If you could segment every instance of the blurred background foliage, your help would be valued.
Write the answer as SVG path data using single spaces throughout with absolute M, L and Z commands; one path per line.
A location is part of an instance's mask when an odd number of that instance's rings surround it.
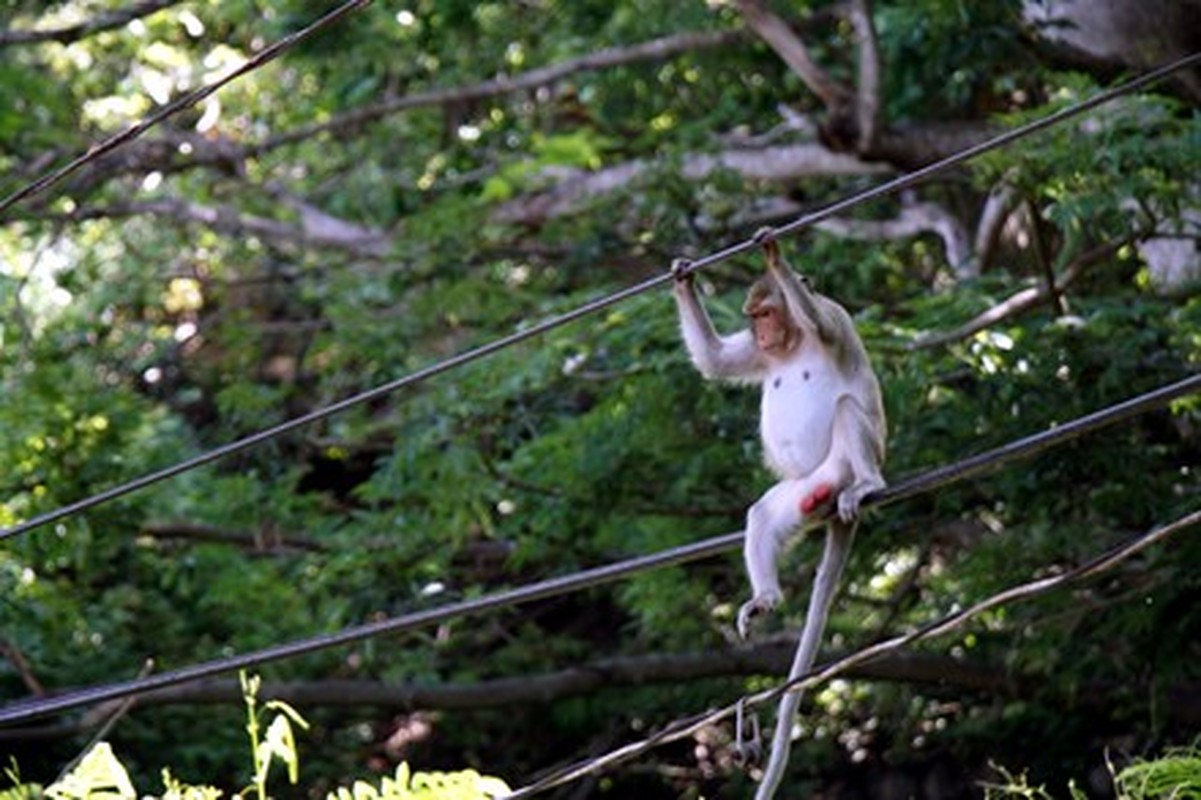
M 1061 48 L 1024 3 L 874 2 L 884 140 L 874 149 L 830 140 L 830 109 L 743 21 L 751 2 L 374 2 L 0 219 L 0 524 L 9 525 L 375 386 L 662 272 L 676 255 L 701 256 L 945 153 L 942 135 L 974 136 L 1048 114 L 1147 64 Z M 0 544 L 0 695 L 7 699 L 119 679 L 267 646 L 740 529 L 744 509 L 772 480 L 759 461 L 754 392 L 703 383 L 683 357 L 667 292 L 640 296 L 443 377 L 356 408 L 236 456 Z M 888 475 L 898 479 L 1022 437 L 1194 373 L 1201 358 L 1196 172 L 1201 136 L 1195 74 L 1108 106 L 785 244 L 794 265 L 853 312 L 882 381 L 891 427 Z M 808 700 L 789 777 L 794 795 L 964 797 L 1000 762 L 1055 787 L 1087 775 L 1089 792 L 1107 797 L 1104 765 L 1193 740 L 1201 715 L 1199 544 L 1186 535 L 1075 591 L 1002 610 L 955 636 L 922 645 L 923 675 L 837 681 Z M 687 655 L 733 664 L 733 613 L 747 589 L 736 554 L 504 612 L 270 665 L 265 683 L 343 680 L 452 688 L 500 678 L 527 680 L 609 659 L 644 659 L 640 679 L 575 696 L 538 695 L 481 708 L 348 705 L 334 693 L 302 710 L 313 725 L 299 744 L 313 794 L 369 773 L 472 767 L 519 785 L 544 767 L 606 749 L 779 677 L 762 669 L 711 666 L 709 676 L 686 681 L 657 674 L 652 656 Z M 1201 411 L 1193 397 L 1001 471 L 868 514 L 832 627 L 832 650 L 846 650 L 920 625 L 1017 582 L 1067 568 L 1127 537 L 1197 509 Z M 8 1 L 0 5 L 0 195 L 5 195 L 332 9 L 331 3 L 192 0 L 137 14 L 129 3 Z M 134 775 L 155 775 L 165 763 L 185 781 L 243 786 L 239 696 L 234 684 L 215 707 L 168 699 L 136 706 L 109 735 Z M 750 790 L 720 725 L 689 744 L 667 747 L 563 797 L 740 797 Z M 843 3 L 767 3 L 833 79 L 855 87 L 858 38 Z M 48 783 L 106 716 L 103 709 L 0 734 L 25 777 Z M 701 281 L 719 328 L 740 326 L 740 294 L 762 267 L 752 257 L 707 269 Z M 689 33 L 706 42 L 514 88 L 506 83 L 559 64 Z M 805 542 L 788 557 L 790 599 L 759 647 L 789 642 L 799 623 L 816 547 Z M 842 158 L 838 169 L 772 168 L 785 149 Z M 963 326 L 1012 297 L 1038 298 L 988 325 Z M 1138 40 L 1129 49 L 1166 58 L 1188 42 Z M 916 212 L 938 215 L 928 225 L 871 235 Z M 961 679 L 964 666 L 990 677 L 982 685 Z

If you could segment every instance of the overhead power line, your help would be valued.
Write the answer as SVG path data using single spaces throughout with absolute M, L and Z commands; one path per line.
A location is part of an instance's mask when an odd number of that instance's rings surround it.
M 1175 521 L 1132 539 L 1085 563 L 1054 576 L 1034 580 L 1002 591 L 963 610 L 947 615 L 912 632 L 864 647 L 832 663 L 818 667 L 804 675 L 773 688 L 743 698 L 718 710 L 706 712 L 670 723 L 653 735 L 603 754 L 560 769 L 506 796 L 514 800 L 530 797 L 588 775 L 630 760 L 656 747 L 690 737 L 702 729 L 734 716 L 740 708 L 752 707 L 773 701 L 789 691 L 801 691 L 815 687 L 868 662 L 918 641 L 937 637 L 956 629 L 982 613 L 1013 602 L 1028 600 L 1083 581 L 1102 573 L 1151 546 L 1201 523 L 1201 511 L 1194 511 Z
M 196 104 L 210 96 L 229 83 L 259 68 L 319 31 L 351 12 L 367 6 L 372 0 L 349 0 L 300 30 L 288 35 L 257 53 L 229 74 L 185 95 L 123 131 L 93 145 L 89 149 L 58 169 L 29 184 L 0 201 L 0 218 L 10 208 L 25 199 L 39 193 L 61 181 L 91 162 L 135 139 L 173 115 Z
M 58 696 L 13 703 L 0 708 L 0 725 L 19 723 L 77 708 L 119 699 L 356 642 L 386 634 L 395 634 L 438 624 L 469 615 L 496 610 L 598 586 L 653 569 L 685 563 L 717 555 L 740 546 L 744 533 L 735 532 L 674 548 L 480 597 L 242 654 L 214 660 L 129 681 L 76 690 Z M 1013 459 L 1031 456 L 1053 446 L 1148 411 L 1201 390 L 1200 374 L 969 458 L 901 481 L 864 499 L 865 508 L 894 502 L 990 471 Z
M 640 283 L 580 306 L 573 310 L 419 370 L 408 375 L 272 427 L 29 519 L 0 531 L 0 540 L 27 532 L 255 446 L 312 423 L 401 389 L 419 384 L 441 374 L 481 359 L 660 286 L 675 279 L 673 273 L 665 272 Z M 868 201 L 909 188 L 940 172 L 1101 105 L 1123 95 L 1159 81 L 1179 70 L 1201 62 L 1200 51 L 1044 117 L 998 135 L 982 143 L 805 215 L 776 229 L 782 235 L 804 229 Z M 690 273 L 733 257 L 756 247 L 755 239 L 748 239 L 704 257 L 689 261 L 684 271 Z

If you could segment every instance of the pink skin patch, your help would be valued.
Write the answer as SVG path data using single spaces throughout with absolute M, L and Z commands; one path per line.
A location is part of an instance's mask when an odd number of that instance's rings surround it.
M 810 494 L 801 499 L 800 504 L 800 509 L 803 514 L 810 514 L 817 508 L 830 500 L 833 493 L 832 487 L 829 484 L 823 483 L 817 486 Z

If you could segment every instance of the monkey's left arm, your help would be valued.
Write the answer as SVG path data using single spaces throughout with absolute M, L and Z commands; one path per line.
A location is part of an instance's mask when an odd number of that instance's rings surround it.
M 787 262 L 777 256 L 774 260 L 769 256 L 767 268 L 781 290 L 792 318 L 802 324 L 808 323 L 816 332 L 821 340 L 828 344 L 839 344 L 842 337 L 841 321 L 831 302 L 811 289 L 805 279 L 792 270 Z

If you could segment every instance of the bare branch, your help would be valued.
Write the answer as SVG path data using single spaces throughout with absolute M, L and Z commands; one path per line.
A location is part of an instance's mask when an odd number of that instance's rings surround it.
M 324 552 L 328 549 L 321 543 L 308 537 L 296 536 L 283 536 L 278 531 L 265 527 L 258 532 L 228 530 L 210 525 L 180 522 L 158 522 L 144 525 L 141 529 L 141 535 L 161 539 L 181 539 L 230 545 L 263 552 L 276 552 L 299 551 Z
M 1030 227 L 1032 249 L 1037 263 L 1042 272 L 1044 294 L 1044 298 L 1053 308 L 1058 317 L 1067 314 L 1067 306 L 1057 282 L 1054 268 L 1046 239 L 1044 221 L 1028 197 L 1023 206 Z
M 81 169 L 69 182 L 67 191 L 78 201 L 114 176 L 125 174 L 143 175 L 153 172 L 168 174 L 198 167 L 208 167 L 232 176 L 241 176 L 244 171 L 244 155 L 239 144 L 227 138 L 207 136 L 199 133 L 165 129 L 161 129 L 160 134 L 152 139 L 135 140 L 98 158 Z
M 856 35 L 858 55 L 856 97 L 856 114 L 858 125 L 858 136 L 857 151 L 863 155 L 874 150 L 881 125 L 880 72 L 881 68 L 877 38 L 873 22 L 871 0 L 852 0 L 850 7 L 850 18 Z
M 947 210 L 932 202 L 919 202 L 904 205 L 898 217 L 890 220 L 876 221 L 836 218 L 817 223 L 816 227 L 831 234 L 859 240 L 892 240 L 908 238 L 925 232 L 932 232 L 939 236 L 943 242 L 947 261 L 958 275 L 969 274 L 974 271 L 970 238 L 964 226 Z
M 345 250 L 361 258 L 383 258 L 390 252 L 391 240 L 387 233 L 342 220 L 331 223 L 334 218 L 307 206 L 300 215 L 301 222 L 299 226 L 263 217 L 245 214 L 229 206 L 208 206 L 175 198 L 118 203 L 81 210 L 70 215 L 74 219 L 87 219 L 149 215 L 169 217 L 184 223 L 198 223 L 220 233 L 243 236 L 251 235 L 269 239 L 277 243 Z
M 77 196 L 88 193 L 115 175 L 128 173 L 141 174 L 152 171 L 175 172 L 199 166 L 209 166 L 239 175 L 245 160 L 284 146 L 297 143 L 321 134 L 343 134 L 385 117 L 416 108 L 465 104 L 510 93 L 538 89 L 580 72 L 595 71 L 646 61 L 661 61 L 683 53 L 729 45 L 745 36 L 745 30 L 712 32 L 689 32 L 643 42 L 627 47 L 606 49 L 509 77 L 502 77 L 467 86 L 444 88 L 410 94 L 365 107 L 255 143 L 244 145 L 221 137 L 213 138 L 192 133 L 169 132 L 154 140 L 134 141 L 89 163 L 72 182 L 70 191 Z M 58 160 L 62 154 L 49 152 L 45 160 L 49 164 Z M 45 165 L 34 165 L 26 173 L 38 174 Z
M 952 331 L 922 337 L 909 346 L 911 350 L 924 349 L 941 346 L 965 339 L 1002 321 L 1018 315 L 1047 302 L 1060 295 L 1076 281 L 1087 267 L 1114 255 L 1122 248 L 1147 236 L 1148 231 L 1141 231 L 1117 241 L 1106 243 L 1081 254 L 1068 265 L 1063 274 L 1049 286 L 1045 283 L 1036 287 L 1029 287 L 1018 292 Z
M 277 699 L 299 706 L 380 706 L 389 708 L 467 710 L 544 703 L 618 687 L 663 683 L 677 684 L 690 681 L 755 674 L 777 674 L 787 670 L 794 643 L 783 638 L 770 644 L 701 653 L 647 655 L 604 659 L 555 672 L 461 684 L 389 684 L 365 680 L 337 680 L 300 683 L 265 683 L 259 695 L 264 699 Z M 861 667 L 854 676 L 863 679 L 939 685 L 985 691 L 1007 691 L 1015 684 L 1005 671 L 944 657 L 900 652 Z M 159 690 L 140 697 L 140 704 L 189 703 L 239 703 L 242 697 L 237 681 L 222 679 Z
M 985 202 L 976 230 L 974 250 L 976 257 L 976 272 L 962 277 L 972 277 L 988 269 L 993 260 L 1002 230 L 1020 200 L 1020 196 L 1014 188 L 1006 184 L 999 184 L 991 190 Z
M 536 89 L 555 83 L 578 72 L 595 71 L 645 61 L 661 61 L 683 53 L 728 45 L 745 35 L 743 31 L 731 31 L 683 33 L 619 48 L 609 48 L 509 77 L 501 77 L 469 86 L 438 89 L 406 95 L 340 115 L 325 122 L 303 127 L 248 147 L 247 154 L 253 155 L 310 138 L 319 134 L 343 132 L 396 113 L 422 107 L 468 104 L 495 96 Z
M 653 684 L 677 685 L 692 681 L 755 675 L 779 675 L 787 670 L 795 644 L 787 636 L 759 645 L 698 653 L 641 655 L 603 659 L 555 672 L 461 684 L 388 684 L 371 680 L 332 680 L 305 682 L 264 682 L 259 695 L 262 700 L 281 700 L 297 707 L 342 707 L 365 706 L 409 710 L 457 710 L 464 711 L 555 702 L 567 698 L 626 687 Z M 852 679 L 925 685 L 932 691 L 976 691 L 1030 697 L 1042 687 L 1042 682 L 1023 679 L 1004 668 L 940 655 L 895 651 L 883 653 L 842 673 Z M 241 704 L 243 695 L 237 680 L 219 679 L 161 689 L 138 697 L 139 706 L 189 704 Z M 1172 716 L 1183 721 L 1201 720 L 1201 686 L 1180 686 L 1169 690 L 1175 699 Z M 0 742 L 13 739 L 53 738 L 78 734 L 92 718 L 90 714 L 82 724 L 43 729 L 0 729 Z M 1079 696 L 1108 697 L 1113 687 L 1097 684 Z
M 830 111 L 840 110 L 847 105 L 852 93 L 846 86 L 830 77 L 811 57 L 805 45 L 784 20 L 767 8 L 758 0 L 738 0 L 736 5 L 748 26 L 776 52 L 781 58 L 821 100 Z
M 0 655 L 10 662 L 19 675 L 27 690 L 32 696 L 42 696 L 46 693 L 44 687 L 36 675 L 32 667 L 22 651 L 14 644 L 7 639 L 0 637 Z
M 694 154 L 683 157 L 681 175 L 691 181 L 703 181 L 719 169 L 731 170 L 749 181 L 790 181 L 802 177 L 880 174 L 889 170 L 886 166 L 869 164 L 849 155 L 836 153 L 818 144 L 799 144 L 772 148 L 730 150 L 717 154 Z M 495 221 L 533 225 L 576 211 L 589 201 L 624 188 L 656 165 L 651 161 L 634 161 L 593 172 L 560 169 L 556 171 L 557 185 L 543 192 L 529 195 L 502 205 L 494 214 Z
M 0 46 L 20 45 L 40 43 L 52 41 L 62 44 L 68 44 L 100 32 L 121 27 L 136 19 L 148 16 L 160 10 L 179 4 L 183 0 L 142 0 L 131 4 L 126 8 L 102 12 L 91 18 L 72 25 L 49 29 L 39 29 L 23 30 L 11 29 L 0 31 Z
M 872 158 L 884 160 L 904 170 L 914 170 L 980 144 L 996 135 L 1001 129 L 990 122 L 962 121 L 948 121 L 904 128 L 890 127 L 878 131 L 875 150 L 870 154 Z

